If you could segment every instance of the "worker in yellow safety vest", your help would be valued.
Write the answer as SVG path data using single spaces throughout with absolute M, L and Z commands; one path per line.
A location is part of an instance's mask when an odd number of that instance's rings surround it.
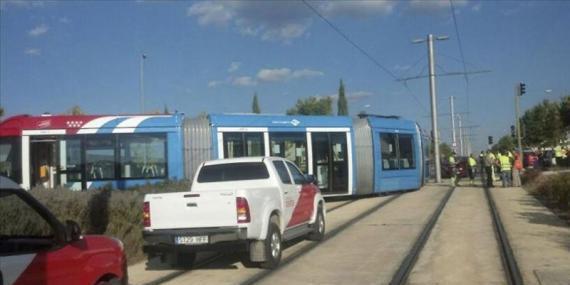
M 470 181 L 470 185 L 474 185 L 474 181 L 476 168 L 477 166 L 477 162 L 474 155 L 475 154 L 471 154 L 468 159 L 468 170 Z
M 501 172 L 502 184 L 503 187 L 510 187 L 511 185 L 512 166 L 512 162 L 511 157 L 510 159 L 506 150 L 500 157 L 499 160 Z
M 449 166 L 451 173 L 450 172 L 450 177 L 451 181 L 450 182 L 452 186 L 457 186 L 459 182 L 458 179 L 457 171 L 456 166 L 457 168 L 457 163 L 455 158 L 456 154 L 455 152 L 452 152 L 448 159 Z
M 554 148 L 555 164 L 553 165 L 557 165 L 561 163 L 562 162 L 563 154 L 562 148 L 561 146 L 557 146 Z

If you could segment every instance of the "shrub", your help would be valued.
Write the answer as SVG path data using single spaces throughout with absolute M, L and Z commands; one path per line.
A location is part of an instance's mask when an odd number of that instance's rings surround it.
M 526 187 L 529 191 L 532 194 L 540 196 L 548 201 L 552 203 L 556 203 L 556 207 L 560 209 L 565 210 L 569 208 L 568 204 L 570 200 L 570 173 L 559 173 L 553 175 L 543 176 L 545 175 L 540 175 L 535 178 L 532 183 L 526 185 Z
M 570 173 L 563 173 L 555 175 L 551 181 L 551 185 L 552 197 L 558 201 L 558 207 L 564 210 L 568 209 L 568 205 L 570 193 Z
M 143 258 L 142 248 L 143 244 L 142 233 L 142 208 L 144 195 L 148 193 L 175 192 L 188 191 L 190 187 L 189 181 L 167 181 L 156 184 L 148 184 L 123 190 L 111 190 L 108 185 L 99 190 L 79 191 L 73 191 L 65 188 L 47 189 L 39 188 L 33 189 L 29 192 L 44 205 L 62 222 L 66 220 L 74 220 L 79 224 L 83 232 L 87 234 L 102 234 L 120 239 L 123 243 L 129 264 L 135 263 Z M 7 211 L 10 215 L 0 217 L 0 224 L 6 224 L 7 219 L 17 219 L 18 223 L 8 223 L 17 225 L 13 232 L 38 227 L 35 222 L 16 211 Z
M 521 180 L 523 185 L 529 184 L 533 182 L 538 178 L 542 176 L 541 171 L 534 169 L 527 169 L 529 170 L 525 170 L 521 176 Z

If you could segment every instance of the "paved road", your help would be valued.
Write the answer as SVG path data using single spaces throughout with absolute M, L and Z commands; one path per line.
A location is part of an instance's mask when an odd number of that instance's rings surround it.
M 187 271 L 175 271 L 156 264 L 150 267 L 142 263 L 129 267 L 130 284 L 147 284 L 154 281 L 163 284 L 388 284 L 393 275 L 442 199 L 450 190 L 450 186 L 433 184 L 418 191 L 397 195 L 361 199 L 350 203 L 340 201 L 327 203 L 327 209 L 336 209 L 327 215 L 327 238 L 319 243 L 302 240 L 289 243 L 283 253 L 283 259 L 281 267 L 273 271 L 244 267 L 234 254 L 225 254 L 199 268 Z M 505 284 L 506 282 L 486 198 L 481 187 L 460 187 L 455 190 L 431 234 L 408 279 L 409 284 Z M 504 222 L 527 284 L 569 284 L 570 248 L 568 244 L 570 229 L 556 222 L 556 217 L 520 188 L 496 189 L 492 191 Z M 200 259 L 208 259 L 213 254 L 203 254 Z

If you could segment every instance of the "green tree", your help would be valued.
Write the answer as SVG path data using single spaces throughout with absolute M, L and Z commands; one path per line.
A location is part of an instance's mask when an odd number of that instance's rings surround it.
M 0 116 L 1 118 L 4 114 L 4 110 L 3 107 L 0 106 Z
M 258 114 L 262 113 L 261 112 L 259 105 L 257 93 L 254 93 L 254 95 L 252 105 L 252 113 Z
M 566 130 L 570 131 L 570 95 L 566 95 L 568 96 L 563 97 L 561 101 L 560 108 L 560 114 L 563 126 Z
M 495 145 L 493 145 L 491 149 L 494 153 L 499 152 L 509 151 L 514 149 L 515 147 L 515 140 L 509 135 L 505 135 L 499 139 Z
M 526 111 L 522 118 L 523 129 L 525 129 L 524 144 L 528 146 L 541 147 L 553 146 L 558 145 L 563 133 L 563 124 L 561 119 L 560 104 L 546 100 L 543 101 L 543 102 Z
M 337 111 L 337 115 L 340 116 L 346 116 L 350 113 L 348 113 L 348 109 L 347 100 L 345 94 L 345 88 L 342 80 L 341 78 L 338 92 Z
M 329 97 L 322 98 L 314 97 L 310 97 L 305 99 L 299 99 L 294 107 L 287 110 L 287 115 L 332 115 L 332 99 Z
M 74 105 L 73 107 L 69 109 L 66 113 L 72 115 L 83 115 L 85 114 L 79 105 Z
M 452 149 L 447 143 L 440 143 L 440 156 L 445 157 L 445 158 L 450 156 L 453 150 Z

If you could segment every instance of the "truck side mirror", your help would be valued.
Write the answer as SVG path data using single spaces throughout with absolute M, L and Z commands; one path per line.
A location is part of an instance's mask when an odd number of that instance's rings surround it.
M 66 223 L 65 227 L 66 231 L 66 237 L 68 242 L 72 242 L 77 241 L 81 239 L 81 231 L 80 227 L 77 223 L 77 222 L 71 220 L 67 220 Z
M 306 174 L 304 175 L 305 179 L 305 183 L 308 184 L 314 183 L 316 180 L 314 175 L 309 174 Z

